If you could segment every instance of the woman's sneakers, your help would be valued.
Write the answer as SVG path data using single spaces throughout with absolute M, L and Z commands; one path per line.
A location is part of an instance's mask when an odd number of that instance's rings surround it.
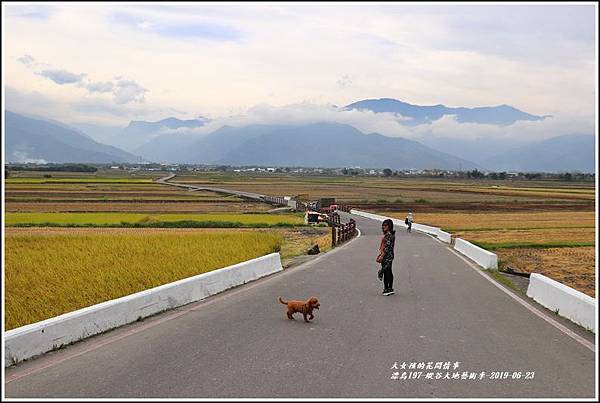
M 382 295 L 386 296 L 394 294 L 394 290 L 392 289 L 384 289 L 382 293 Z

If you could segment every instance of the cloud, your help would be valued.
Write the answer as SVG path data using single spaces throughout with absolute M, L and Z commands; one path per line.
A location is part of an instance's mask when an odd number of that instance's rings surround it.
M 13 159 L 8 162 L 24 163 L 45 164 L 47 163 L 47 161 L 43 159 L 38 159 L 29 157 L 29 154 L 25 151 L 13 151 L 12 156 Z
M 11 62 L 5 65 L 6 83 L 27 92 L 38 91 L 54 99 L 105 100 L 117 106 L 129 99 L 128 105 L 143 105 L 146 111 L 173 108 L 191 113 L 199 109 L 213 116 L 248 110 L 252 105 L 267 101 L 278 106 L 293 104 L 305 99 L 324 104 L 345 105 L 362 99 L 390 97 L 414 104 L 440 104 L 470 107 L 507 104 L 536 115 L 551 114 L 558 117 L 553 122 L 595 113 L 597 61 L 595 55 L 595 5 L 538 5 L 525 8 L 507 4 L 493 6 L 481 5 L 352 4 L 345 8 L 322 2 L 316 6 L 304 4 L 241 3 L 230 6 L 205 3 L 169 4 L 117 4 L 91 3 L 83 8 L 57 4 L 55 13 L 47 20 L 6 16 L 3 26 L 4 35 L 3 49 Z M 29 79 L 25 64 L 14 61 L 25 54 L 51 58 L 57 67 L 90 74 L 68 92 L 61 86 Z M 117 86 L 117 73 L 139 85 Z M 378 116 L 384 126 L 396 127 L 394 121 Z M 117 13 L 128 16 L 119 21 L 111 17 Z M 92 118 L 91 114 L 83 113 L 73 119 Z M 55 69 L 36 65 L 31 70 Z M 483 132 L 485 128 L 477 127 L 472 132 Z
M 33 64 L 35 60 L 31 55 L 26 54 L 18 58 L 17 57 L 17 61 L 25 65 L 29 66 Z
M 86 89 L 91 93 L 102 93 L 113 92 L 115 86 L 114 83 L 110 82 L 91 82 L 86 85 Z
M 185 14 L 175 19 L 165 18 L 158 14 L 149 14 L 144 12 L 145 8 L 138 8 L 129 13 L 121 12 L 112 13 L 111 20 L 118 24 L 141 30 L 146 33 L 150 33 L 178 39 L 204 39 L 220 41 L 236 41 L 241 39 L 242 35 L 240 31 L 227 24 L 208 21 L 201 21 L 197 16 L 192 20 L 188 19 Z
M 338 79 L 336 83 L 339 86 L 337 87 L 345 88 L 350 87 L 352 84 L 352 80 L 349 75 L 344 75 Z
M 84 73 L 77 74 L 66 70 L 52 67 L 35 73 L 61 85 L 75 84 L 79 87 L 83 88 L 90 94 L 104 94 L 108 93 L 112 94 L 115 103 L 121 105 L 133 102 L 144 102 L 147 89 L 143 87 L 134 80 L 126 78 L 122 76 L 116 76 L 110 81 L 94 81 L 88 78 L 88 75 Z M 16 60 L 28 66 L 48 65 L 44 64 L 36 63 L 34 57 L 30 55 L 24 55 Z
M 198 38 L 214 40 L 229 41 L 235 41 L 241 39 L 241 34 L 236 30 L 227 26 L 216 24 L 201 23 L 199 24 L 173 25 L 159 26 L 155 31 L 162 35 L 178 38 Z
M 78 74 L 74 73 L 61 69 L 47 69 L 37 73 L 51 80 L 60 85 L 78 83 L 80 83 L 87 74 Z
M 114 96 L 114 99 L 117 104 L 124 104 L 130 102 L 143 102 L 145 94 L 148 90 L 142 87 L 136 82 L 133 80 L 128 80 L 122 78 L 115 83 L 113 92 Z
M 300 125 L 323 122 L 330 122 L 350 125 L 365 133 L 377 133 L 392 137 L 400 137 L 416 140 L 439 138 L 449 138 L 477 140 L 498 140 L 522 142 L 544 139 L 567 134 L 584 133 L 594 133 L 594 120 L 589 117 L 565 118 L 566 117 L 550 118 L 539 121 L 518 121 L 508 127 L 489 124 L 461 123 L 456 120 L 456 116 L 446 115 L 430 124 L 408 125 L 402 124 L 405 118 L 392 113 L 376 113 L 364 110 L 347 110 L 329 105 L 319 105 L 302 103 L 278 107 L 266 104 L 261 104 L 248 109 L 246 113 L 213 119 L 205 126 L 198 128 L 183 128 L 164 131 L 168 133 L 207 134 L 225 125 L 239 127 L 258 124 L 273 125 Z
M 40 5 L 36 5 L 30 4 L 26 5 L 18 4 L 7 4 L 5 7 L 8 18 L 9 17 L 27 18 L 44 20 L 51 16 L 56 10 L 54 6 L 46 4 Z
M 150 106 L 140 103 L 116 104 L 112 98 L 103 96 L 87 97 L 82 100 L 77 97 L 64 97 L 60 95 L 48 94 L 37 91 L 22 91 L 8 85 L 5 89 L 5 96 L 6 108 L 17 113 L 38 115 L 66 123 L 84 123 L 115 126 L 122 126 L 131 120 L 156 120 L 155 116 L 173 116 L 173 109 Z

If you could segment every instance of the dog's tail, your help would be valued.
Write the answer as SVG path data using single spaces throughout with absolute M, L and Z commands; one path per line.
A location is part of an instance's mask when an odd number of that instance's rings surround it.
M 278 299 L 280 303 L 287 305 L 288 302 L 283 300 L 280 296 Z

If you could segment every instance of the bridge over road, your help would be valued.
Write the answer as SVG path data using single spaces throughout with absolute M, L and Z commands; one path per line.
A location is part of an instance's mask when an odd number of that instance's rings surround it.
M 5 384 L 6 397 L 393 397 L 397 398 L 416 397 L 589 397 L 595 397 L 595 355 L 592 335 L 574 327 L 571 336 L 554 325 L 553 313 L 537 314 L 509 295 L 443 244 L 423 234 L 397 231 L 394 296 L 381 296 L 382 283 L 377 279 L 375 258 L 380 240 L 380 222 L 354 216 L 362 236 L 309 262 L 215 296 L 84 341 L 7 370 Z M 277 302 L 278 295 L 292 300 L 313 296 L 320 297 L 321 307 L 310 324 L 286 319 L 285 307 Z M 416 369 L 424 374 L 418 379 L 391 379 L 403 363 L 450 363 L 450 369 Z M 477 373 L 477 379 L 452 379 L 455 373 Z M 509 373 L 508 379 L 489 379 L 492 372 Z M 427 372 L 434 372 L 433 380 L 425 378 Z M 520 371 L 521 379 L 512 379 Z M 447 371 L 451 379 L 443 379 Z

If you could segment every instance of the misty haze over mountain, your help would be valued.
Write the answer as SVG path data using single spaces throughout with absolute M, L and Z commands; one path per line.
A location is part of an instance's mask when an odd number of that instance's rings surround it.
M 196 128 L 201 127 L 206 123 L 207 119 L 203 118 L 187 120 L 182 120 L 172 117 L 171 117 L 154 122 L 138 121 L 131 121 L 126 127 L 104 126 L 100 126 L 89 124 L 75 124 L 76 127 L 92 136 L 96 140 L 119 147 L 130 152 L 135 152 L 137 148 L 147 143 L 160 135 L 163 130 L 186 128 Z
M 87 162 L 136 161 L 140 159 L 157 162 L 241 165 L 300 166 L 336 167 L 353 166 L 399 169 L 472 169 L 518 171 L 595 171 L 595 138 L 593 134 L 567 134 L 538 138 L 502 134 L 519 125 L 541 123 L 550 117 L 530 114 L 508 105 L 468 108 L 439 105 L 419 106 L 388 98 L 358 101 L 341 108 L 326 109 L 304 105 L 298 109 L 259 109 L 245 115 L 213 120 L 202 118 L 183 120 L 172 117 L 153 122 L 133 121 L 123 127 L 79 123 L 70 126 L 47 118 L 25 116 L 6 111 L 7 161 Z M 385 130 L 389 127 L 398 127 L 413 137 L 392 136 L 365 129 L 379 126 Z M 489 130 L 489 134 L 463 138 L 455 132 L 475 126 Z M 446 138 L 443 124 L 452 124 Z

